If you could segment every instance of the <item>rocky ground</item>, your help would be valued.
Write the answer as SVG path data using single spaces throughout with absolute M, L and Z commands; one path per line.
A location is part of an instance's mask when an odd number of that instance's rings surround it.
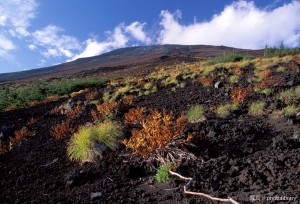
M 103 158 L 91 163 L 80 165 L 67 159 L 66 148 L 71 135 L 58 139 L 53 138 L 50 133 L 50 127 L 69 117 L 62 114 L 53 115 L 49 114 L 52 109 L 62 104 L 66 104 L 69 99 L 62 99 L 58 101 L 0 113 L 2 131 L 7 134 L 26 126 L 34 134 L 13 144 L 11 150 L 0 156 L 0 203 L 175 203 L 210 203 L 210 201 L 199 196 L 187 195 L 183 193 L 183 187 L 187 182 L 174 176 L 166 183 L 158 183 L 154 179 L 156 165 L 143 160 L 139 155 L 133 155 L 121 145 L 116 151 L 107 151 Z M 250 94 L 246 102 L 226 117 L 221 117 L 210 111 L 206 115 L 207 120 L 197 123 L 191 123 L 186 126 L 185 132 L 193 133 L 193 146 L 186 146 L 187 150 L 196 155 L 197 159 L 190 161 L 184 161 L 176 170 L 181 175 L 194 178 L 189 189 L 196 192 L 202 192 L 216 197 L 225 198 L 230 197 L 241 203 L 272 203 L 266 200 L 278 196 L 291 197 L 296 200 L 283 202 L 292 203 L 300 202 L 300 116 L 273 118 L 267 112 L 273 108 L 279 109 L 283 104 L 275 97 L 277 92 L 300 84 L 299 64 L 294 64 L 295 70 L 278 75 L 283 81 L 281 85 L 275 88 L 275 92 L 269 96 L 262 95 L 254 92 Z M 150 110 L 155 108 L 159 110 L 167 109 L 177 115 L 196 104 L 202 104 L 209 110 L 219 104 L 223 104 L 230 101 L 230 95 L 226 85 L 215 88 L 214 85 L 206 87 L 187 79 L 185 88 L 177 89 L 167 86 L 159 87 L 157 92 L 136 98 L 133 104 L 129 105 L 121 104 L 115 119 L 121 123 L 124 115 L 130 108 L 143 106 Z M 85 102 L 79 117 L 72 120 L 72 125 L 75 129 L 93 121 L 90 112 L 94 108 L 94 104 Z M 251 116 L 248 112 L 249 103 L 258 100 L 263 101 L 267 103 L 266 114 L 260 116 Z M 84 95 L 79 95 L 71 99 L 75 104 L 79 101 L 85 101 Z M 130 130 L 125 126 L 124 131 L 125 136 L 129 138 Z M 104 88 L 91 90 L 99 92 L 100 97 Z M 7 138 L 2 137 L 2 141 L 7 143 Z M 29 121 L 33 116 L 34 120 L 31 125 Z M 253 199 L 261 199 L 253 202 Z M 299 106 L 299 101 L 295 103 Z

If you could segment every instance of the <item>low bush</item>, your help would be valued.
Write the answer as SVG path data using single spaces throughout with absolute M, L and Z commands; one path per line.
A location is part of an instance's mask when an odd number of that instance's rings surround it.
M 172 113 L 168 113 L 164 110 L 161 114 L 158 110 L 152 110 L 149 114 L 144 116 L 140 118 L 141 129 L 134 128 L 131 133 L 133 133 L 129 140 L 123 140 L 123 144 L 128 148 L 132 150 L 135 154 L 139 154 L 146 158 L 150 157 L 153 154 L 158 150 L 163 151 L 167 151 L 167 145 L 173 142 L 175 143 L 176 138 L 183 136 L 184 129 L 186 124 L 186 118 L 184 114 L 181 114 L 181 116 L 175 120 Z M 187 140 L 191 139 L 189 136 Z
M 71 126 L 70 121 L 62 121 L 61 123 L 54 125 L 50 128 L 50 132 L 53 137 L 57 139 L 59 139 L 71 134 L 73 130 L 73 128 Z
M 234 104 L 238 104 L 243 103 L 248 95 L 252 92 L 252 88 L 250 87 L 248 87 L 244 89 L 240 86 L 236 87 L 235 87 L 231 89 L 231 97 L 234 103 Z

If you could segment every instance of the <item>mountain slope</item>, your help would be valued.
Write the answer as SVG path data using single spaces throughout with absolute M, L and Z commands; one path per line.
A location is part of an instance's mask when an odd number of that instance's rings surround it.
M 190 60 L 194 58 L 205 58 L 223 54 L 225 50 L 235 50 L 235 52 L 256 55 L 257 51 L 239 49 L 222 46 L 196 45 L 157 45 L 153 46 L 142 46 L 118 49 L 98 56 L 78 59 L 74 61 L 61 64 L 49 67 L 10 73 L 0 74 L 0 83 L 23 79 L 36 78 L 42 77 L 43 78 L 56 77 L 65 74 L 71 74 L 86 70 L 99 69 L 97 68 L 124 66 L 129 67 L 149 63 L 153 63 L 161 61 L 165 59 L 181 59 Z

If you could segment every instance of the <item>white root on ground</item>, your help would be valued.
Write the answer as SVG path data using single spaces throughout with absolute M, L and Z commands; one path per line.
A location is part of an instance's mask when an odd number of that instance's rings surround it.
M 188 183 L 184 185 L 184 192 L 185 194 L 196 195 L 204 197 L 213 201 L 225 202 L 235 204 L 239 204 L 238 202 L 231 198 L 230 197 L 226 199 L 218 198 L 210 196 L 210 195 L 199 192 L 197 192 L 189 191 L 188 188 L 190 184 L 193 179 L 190 177 L 185 177 L 175 172 L 171 171 L 169 171 L 170 174 L 178 177 L 184 180 L 188 180 Z

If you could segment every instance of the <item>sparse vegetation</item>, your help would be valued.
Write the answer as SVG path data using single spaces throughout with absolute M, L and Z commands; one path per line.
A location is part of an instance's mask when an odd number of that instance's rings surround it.
M 16 108 L 29 106 L 32 102 L 36 101 L 40 101 L 48 97 L 53 96 L 63 96 L 72 92 L 84 89 L 87 87 L 97 87 L 107 84 L 108 80 L 104 78 L 100 80 L 92 79 L 78 80 L 74 81 L 70 80 L 66 80 L 54 81 L 50 83 L 42 82 L 33 85 L 29 87 L 20 87 L 14 88 L 10 87 L 2 88 L 0 91 L 0 110 L 4 110 L 11 106 L 15 106 Z
M 300 108 L 298 106 L 292 105 L 288 105 L 290 106 L 287 106 L 284 108 L 280 110 L 275 110 L 272 114 L 273 117 L 276 118 L 283 117 L 283 116 L 285 117 L 295 115 L 300 111 Z
M 295 103 L 299 102 L 300 98 L 300 86 L 296 86 L 298 87 L 288 89 L 288 90 L 282 92 L 277 95 L 277 98 L 283 101 L 287 104 L 289 105 Z

